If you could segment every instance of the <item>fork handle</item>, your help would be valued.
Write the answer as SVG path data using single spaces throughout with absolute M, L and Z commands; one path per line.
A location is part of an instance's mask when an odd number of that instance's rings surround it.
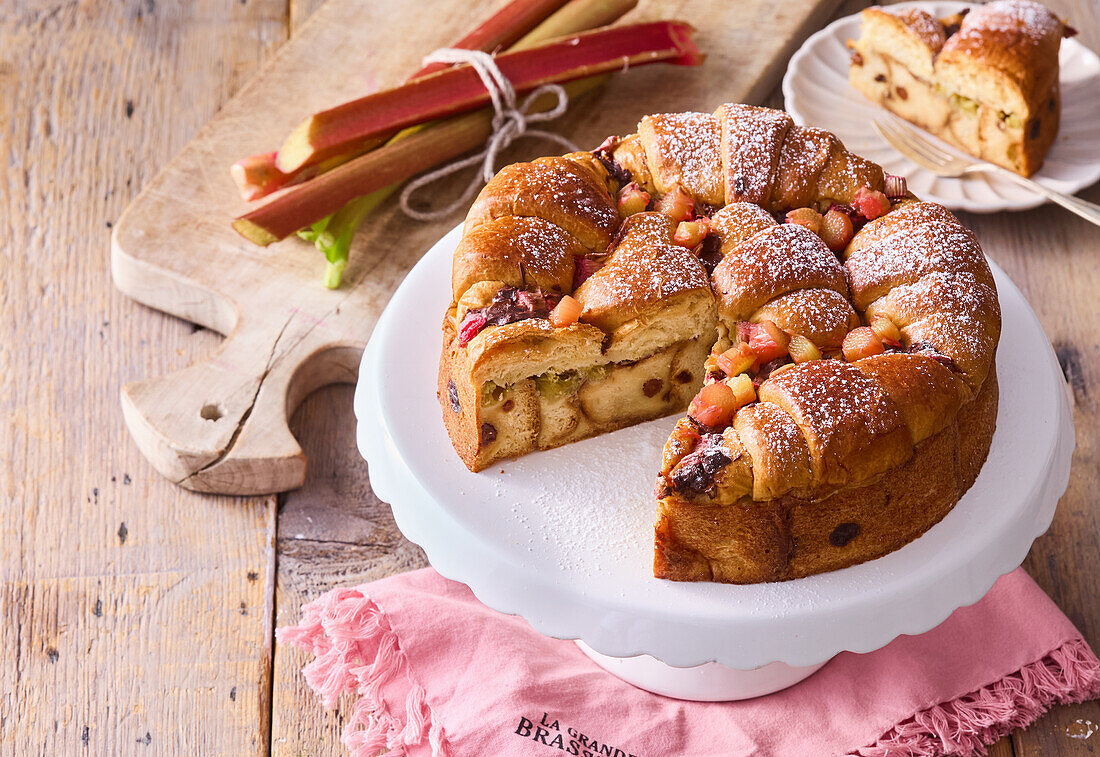
M 999 174 L 1011 179 L 1017 183 L 1036 192 L 1096 225 L 1100 227 L 1100 205 L 1095 204 L 1081 199 L 1052 189 L 1040 183 L 999 167 Z

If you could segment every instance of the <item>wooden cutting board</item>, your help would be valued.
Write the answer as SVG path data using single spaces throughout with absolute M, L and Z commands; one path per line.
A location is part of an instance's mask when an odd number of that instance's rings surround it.
M 256 78 L 246 85 L 130 205 L 113 229 L 112 272 L 116 287 L 138 301 L 228 336 L 215 355 L 169 375 L 127 384 L 122 391 L 123 416 L 139 448 L 159 472 L 186 488 L 210 492 L 257 495 L 295 488 L 303 484 L 307 461 L 288 427 L 288 417 L 307 394 L 325 384 L 355 381 L 362 350 L 392 292 L 419 257 L 463 215 L 428 225 L 406 219 L 392 201 L 373 215 L 355 241 L 342 287 L 332 292 L 321 285 L 324 258 L 311 246 L 295 238 L 262 249 L 234 233 L 229 222 L 245 208 L 226 169 L 238 158 L 272 149 L 307 114 L 403 80 L 429 51 L 444 46 L 491 12 L 500 0 L 474 3 L 453 0 L 329 0 Z M 604 87 L 572 103 L 568 113 L 550 126 L 583 147 L 594 147 L 608 135 L 630 133 L 645 113 L 713 109 L 723 101 L 757 102 L 775 87 L 793 50 L 829 16 L 840 0 L 805 0 L 777 5 L 769 0 L 642 1 L 625 22 L 678 17 L 698 26 L 696 41 L 708 57 L 702 67 L 649 66 L 618 74 Z M 530 159 L 553 149 L 532 140 L 521 140 L 504 156 L 507 161 Z M 454 197 L 469 175 L 426 191 L 429 199 Z M 424 303 L 442 312 L 446 303 Z

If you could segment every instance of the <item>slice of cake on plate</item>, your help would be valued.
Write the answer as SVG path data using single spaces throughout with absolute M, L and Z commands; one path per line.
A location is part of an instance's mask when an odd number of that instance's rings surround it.
M 861 37 L 848 43 L 852 51 L 849 79 L 853 87 L 885 108 L 971 154 L 1028 177 L 1039 170 L 1057 134 L 1060 116 L 1059 53 L 1061 39 L 1075 32 L 1041 4 L 1024 0 L 998 0 L 942 20 L 915 6 L 898 9 L 871 7 L 861 12 Z

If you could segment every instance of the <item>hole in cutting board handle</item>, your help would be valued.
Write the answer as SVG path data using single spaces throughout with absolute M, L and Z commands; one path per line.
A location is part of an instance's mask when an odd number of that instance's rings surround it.
M 219 420 L 224 415 L 221 409 L 217 404 L 207 403 L 200 410 L 200 415 L 204 420 L 213 421 Z

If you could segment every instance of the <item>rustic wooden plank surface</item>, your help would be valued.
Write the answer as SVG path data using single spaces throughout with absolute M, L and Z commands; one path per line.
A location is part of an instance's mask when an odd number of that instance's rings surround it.
M 114 290 L 108 272 L 108 226 L 143 185 L 176 153 L 286 38 L 286 5 L 280 0 L 169 2 L 127 0 L 109 3 L 5 2 L 0 12 L 0 211 L 0 401 L 5 417 L 0 438 L 0 755 L 261 754 L 267 751 L 274 558 L 275 500 L 200 497 L 167 483 L 143 460 L 123 427 L 117 398 L 122 381 L 170 370 L 213 350 L 219 338 L 138 306 Z
M 296 620 L 299 605 L 336 584 L 348 585 L 425 564 L 423 555 L 396 532 L 388 507 L 371 495 L 365 465 L 355 451 L 350 386 L 321 389 L 302 404 L 291 426 L 314 463 L 305 488 L 283 499 L 277 514 L 273 498 L 231 499 L 189 494 L 167 484 L 146 465 L 126 435 L 116 405 L 121 382 L 176 369 L 213 351 L 218 337 L 128 302 L 111 288 L 107 271 L 108 228 L 128 201 L 316 6 L 319 0 L 177 3 L 140 0 L 106 6 L 25 1 L 0 13 L 0 153 L 10 158 L 0 183 L 0 253 L 7 270 L 0 292 L 0 397 L 9 418 L 0 441 L 0 754 L 250 754 L 268 750 L 283 754 L 338 754 L 339 714 L 324 712 L 297 673 L 304 656 L 270 647 L 271 625 Z M 1097 648 L 1100 644 L 1100 514 L 1094 497 L 1100 480 L 1100 232 L 1057 209 L 1043 208 L 1024 213 L 966 217 L 992 256 L 1025 292 L 1057 349 L 1073 388 L 1078 442 L 1073 479 L 1049 533 L 1037 542 L 1025 566 Z M 995 756 L 1093 754 L 1096 742 L 1069 738 L 1078 720 L 1100 723 L 1100 705 L 1060 708 L 992 749 Z M 1083 43 L 1100 50 L 1100 9 L 1089 0 L 1048 0 L 1079 27 Z M 381 235 L 406 235 L 407 224 L 394 215 L 378 228 Z M 646 103 L 619 104 L 635 119 Z M 1100 202 L 1100 186 L 1082 194 Z

